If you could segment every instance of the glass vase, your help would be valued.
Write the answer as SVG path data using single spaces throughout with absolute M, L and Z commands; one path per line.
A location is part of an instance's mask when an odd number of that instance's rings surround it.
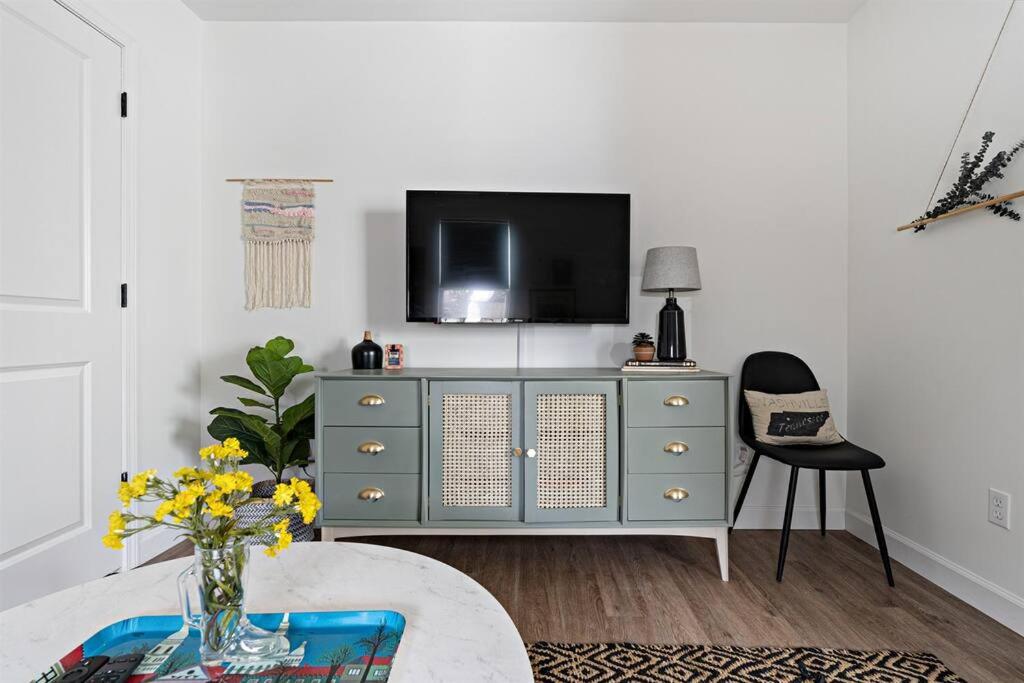
M 221 675 L 258 669 L 263 670 L 284 659 L 289 652 L 289 643 L 283 634 L 266 631 L 250 623 L 245 612 L 245 597 L 249 560 L 249 546 L 243 543 L 235 543 L 223 548 L 213 549 L 195 548 L 193 564 L 179 576 L 179 592 L 183 619 L 190 627 L 198 629 L 201 635 L 200 655 L 202 668 L 214 680 Z M 192 584 L 198 590 L 198 612 L 193 612 L 193 605 L 190 595 Z

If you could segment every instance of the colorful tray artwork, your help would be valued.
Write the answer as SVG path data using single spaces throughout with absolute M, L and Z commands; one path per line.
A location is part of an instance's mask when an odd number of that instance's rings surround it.
M 366 611 L 362 612 L 302 612 L 249 615 L 251 622 L 261 628 L 285 634 L 293 649 L 283 661 L 250 662 L 236 669 L 227 669 L 220 680 L 230 683 L 333 683 L 353 681 L 387 681 L 396 652 L 405 627 L 405 618 L 395 611 Z M 127 683 L 149 683 L 177 681 L 209 681 L 199 665 L 199 632 L 184 625 L 180 616 L 144 616 L 123 620 L 101 630 L 65 656 L 37 678 L 34 683 L 49 683 L 84 657 L 103 655 L 112 657 L 144 653 L 145 657 Z

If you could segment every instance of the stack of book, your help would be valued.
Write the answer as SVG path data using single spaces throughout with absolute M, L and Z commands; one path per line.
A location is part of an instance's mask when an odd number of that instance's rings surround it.
M 698 372 L 700 370 L 695 361 L 687 359 L 680 361 L 663 361 L 657 360 L 647 361 L 627 360 L 622 367 L 622 371 L 637 372 L 663 372 L 667 373 Z

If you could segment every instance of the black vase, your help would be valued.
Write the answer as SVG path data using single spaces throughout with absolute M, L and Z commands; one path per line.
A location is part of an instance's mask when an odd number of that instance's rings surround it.
M 657 346 L 657 355 L 659 360 L 666 361 L 678 361 L 685 360 L 687 356 L 683 311 L 678 305 L 674 297 L 668 297 L 664 306 L 659 313 L 659 330 Z
M 364 331 L 364 337 L 363 341 L 357 344 L 352 348 L 351 357 L 353 369 L 381 369 L 383 361 L 383 352 L 382 347 L 372 341 L 372 335 L 370 330 Z

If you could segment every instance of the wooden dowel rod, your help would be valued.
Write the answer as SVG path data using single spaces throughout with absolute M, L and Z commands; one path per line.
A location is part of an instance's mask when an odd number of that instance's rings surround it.
M 228 178 L 225 182 L 245 182 L 249 181 L 260 182 L 302 182 L 325 183 L 333 183 L 335 180 L 328 178 Z
M 1009 201 L 1017 198 L 1024 197 L 1024 190 L 1011 193 L 978 203 L 961 207 L 940 215 L 930 218 L 921 219 L 905 225 L 898 227 L 896 231 L 904 231 L 937 221 L 952 217 L 975 210 L 984 208 Z

